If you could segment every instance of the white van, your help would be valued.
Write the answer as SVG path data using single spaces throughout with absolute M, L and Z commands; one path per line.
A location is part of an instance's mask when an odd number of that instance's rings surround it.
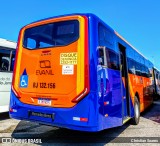
M 14 62 L 16 47 L 16 43 L 14 42 L 3 39 L 0 38 L 0 113 L 9 111 L 9 106 L 10 94 L 12 78 L 12 74 L 13 70 Z

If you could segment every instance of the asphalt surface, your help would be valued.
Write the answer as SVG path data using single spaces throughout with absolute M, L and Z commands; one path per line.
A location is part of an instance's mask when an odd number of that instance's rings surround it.
M 116 145 L 121 146 L 121 145 L 125 146 L 134 145 L 134 146 L 139 145 L 157 146 L 160 145 L 160 100 L 159 100 L 155 102 L 154 103 L 148 110 L 141 114 L 140 122 L 139 125 L 130 125 L 130 123 L 129 122 L 122 126 L 105 130 L 100 132 L 93 133 L 76 131 L 60 128 L 42 125 L 33 122 L 23 121 L 12 119 L 10 119 L 8 113 L 6 113 L 0 114 L 0 145 L 12 145 L 16 146 L 25 145 L 31 145 L 29 146 L 36 145 L 64 145 L 101 145 Z M 9 138 L 12 137 L 12 141 L 16 142 L 14 143 L 2 143 L 2 138 Z M 27 144 L 25 140 L 29 141 L 27 140 L 31 138 L 30 142 L 32 143 L 34 139 L 35 144 Z M 14 140 L 17 139 L 22 140 L 18 142 Z M 38 142 L 40 143 L 36 143 L 36 141 Z

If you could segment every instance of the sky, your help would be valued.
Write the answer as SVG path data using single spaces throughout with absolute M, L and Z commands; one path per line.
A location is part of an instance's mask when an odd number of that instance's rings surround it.
M 46 18 L 65 14 L 76 13 L 92 13 L 96 15 L 100 18 L 115 30 L 129 42 L 133 46 L 147 58 L 153 62 L 155 66 L 160 70 L 160 9 L 160 0 L 132 0 L 134 1 L 126 0 L 1 0 L 0 7 L 0 37 L 5 39 L 17 42 L 18 34 L 20 29 L 25 25 L 38 20 Z

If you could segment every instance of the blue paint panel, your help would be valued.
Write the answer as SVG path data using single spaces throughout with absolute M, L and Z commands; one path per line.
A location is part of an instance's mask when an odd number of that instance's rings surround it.
M 129 103 L 130 101 L 130 117 L 134 117 L 134 107 L 130 96 L 129 100 L 130 98 Z
M 127 99 L 126 95 L 127 97 L 126 92 L 126 88 L 124 84 L 122 79 L 121 78 L 122 82 L 122 99 L 123 101 L 122 106 L 122 110 L 123 114 L 122 112 L 123 115 L 121 116 L 126 117 L 128 116 L 127 111 Z
M 97 19 L 91 15 L 88 16 L 89 26 L 89 41 L 88 39 L 89 43 L 89 54 L 90 62 L 89 60 L 90 64 L 90 91 L 95 91 L 93 92 L 97 91 L 97 55 L 96 51 L 98 44 L 98 31 L 97 26 L 98 28 Z
M 119 71 L 111 70 L 113 69 L 101 68 L 99 66 L 98 70 L 97 75 L 98 73 L 98 86 L 99 106 L 99 113 L 102 121 L 101 124 L 102 124 L 104 129 L 118 126 L 122 125 L 122 104 L 121 85 L 121 78 L 120 73 Z
M 47 125 L 58 126 L 67 128 L 72 129 L 73 126 L 75 130 L 90 131 L 99 131 L 98 126 L 97 118 L 98 114 L 96 110 L 96 106 L 97 106 L 94 102 L 96 97 L 93 93 L 90 94 L 75 106 L 71 108 L 54 108 L 48 107 L 36 106 L 25 104 L 19 101 L 13 92 L 12 90 L 11 93 L 11 97 L 10 104 L 10 108 L 15 109 L 13 110 L 18 112 L 10 112 L 10 117 L 17 119 L 33 121 L 38 121 L 36 122 L 47 124 Z M 35 116 L 31 116 L 30 117 L 29 112 L 36 112 L 48 114 L 54 114 L 55 116 L 54 120 L 47 118 Z M 88 118 L 88 122 L 84 122 L 76 121 L 73 120 L 73 117 L 79 117 Z

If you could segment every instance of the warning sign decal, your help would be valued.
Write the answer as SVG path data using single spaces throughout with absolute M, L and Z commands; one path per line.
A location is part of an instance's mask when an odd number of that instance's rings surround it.
M 62 65 L 62 74 L 65 75 L 73 75 L 74 73 L 74 65 Z
M 73 52 L 71 53 L 61 53 L 60 56 L 60 65 L 72 65 L 77 64 L 77 52 Z

